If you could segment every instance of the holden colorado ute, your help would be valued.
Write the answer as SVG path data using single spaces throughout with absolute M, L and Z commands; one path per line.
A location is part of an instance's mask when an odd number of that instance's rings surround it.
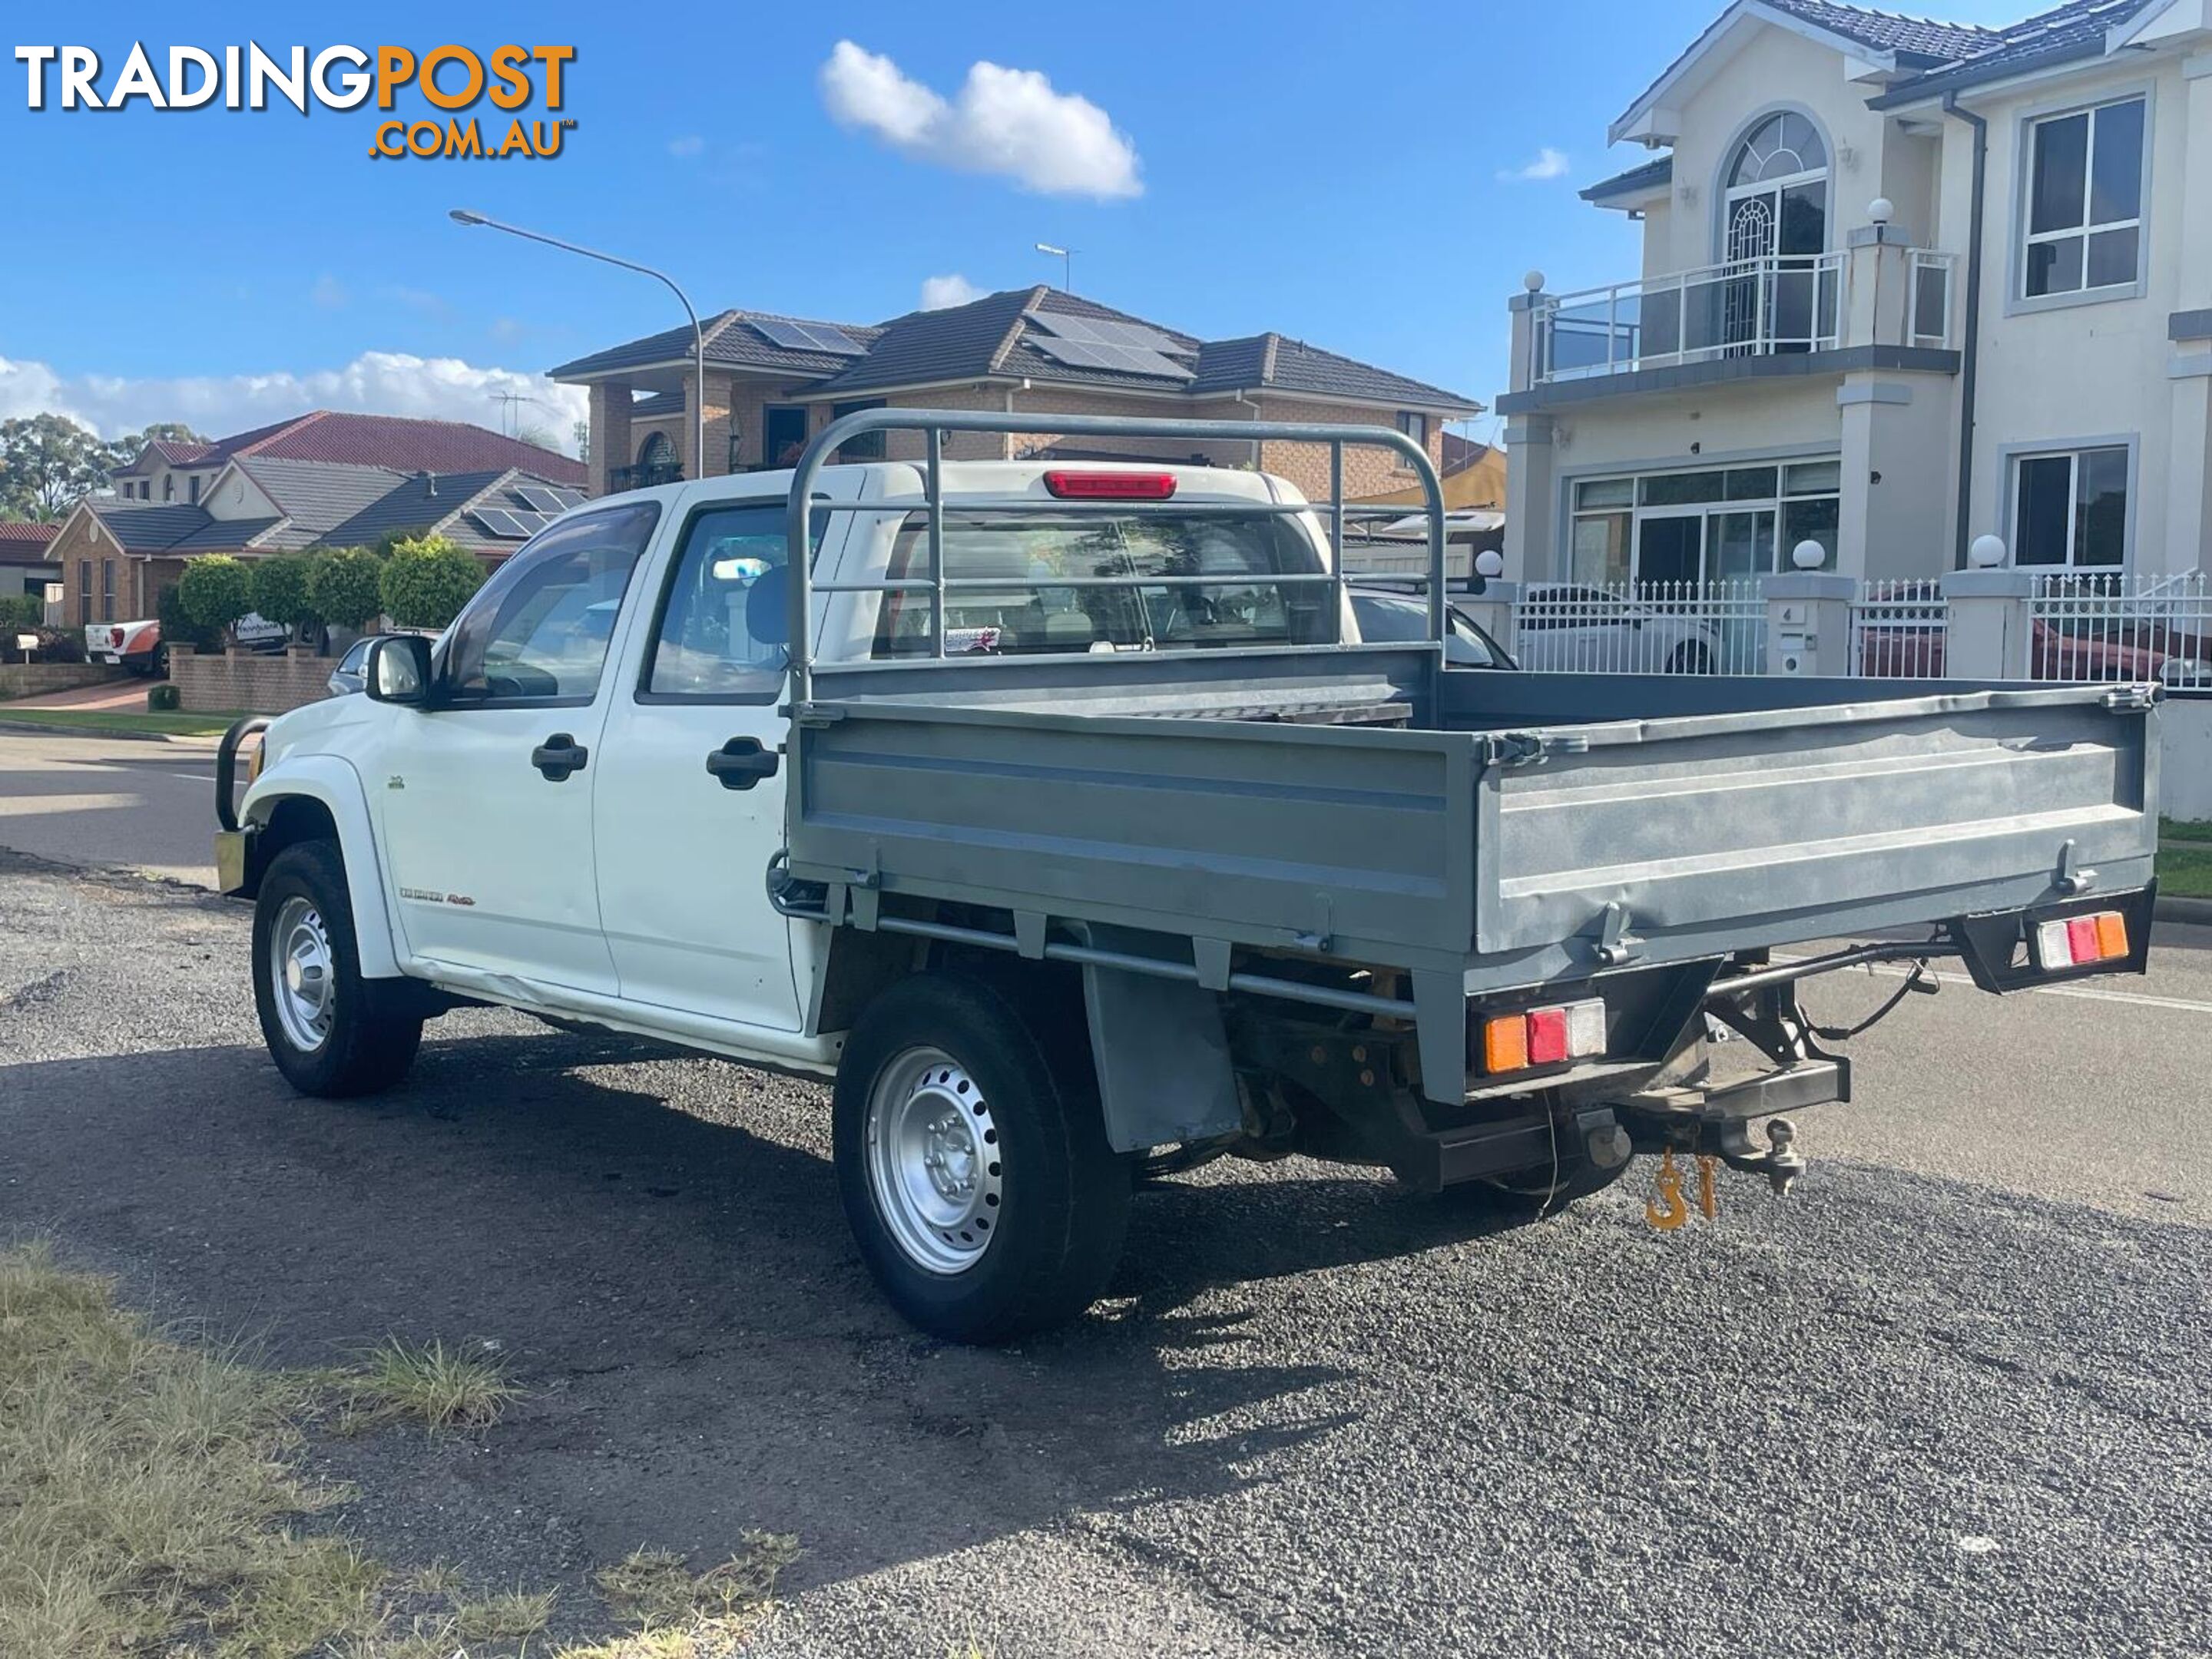
M 329 1097 L 385 1089 L 405 1073 L 426 1021 L 456 1006 L 491 1003 L 832 1080 L 833 1156 L 846 1218 L 882 1291 L 917 1326 L 961 1340 L 997 1340 L 1074 1316 L 1109 1285 L 1135 1187 L 1221 1157 L 1307 1156 L 1380 1167 L 1426 1190 L 1481 1184 L 1563 1204 L 1615 1180 L 1639 1152 L 1660 1158 L 1661 1219 L 1680 1218 L 1674 1158 L 1697 1155 L 1787 1188 L 1805 1164 L 1782 1112 L 1849 1097 L 1850 1066 L 1798 1006 L 1799 981 L 1847 965 L 1954 957 L 1989 993 L 2144 967 L 2152 910 L 2157 688 L 1444 671 L 1443 503 L 1425 455 L 1380 428 L 1052 417 L 1085 448 L 1300 443 L 1383 447 L 1415 471 L 1430 506 L 1429 638 L 1363 643 L 1336 560 L 1346 513 L 1258 472 L 1192 464 L 953 459 L 1037 417 L 872 410 L 834 422 L 792 471 L 688 482 L 585 502 L 501 565 L 441 639 L 380 639 L 366 662 L 366 691 L 233 729 L 217 760 L 222 886 L 255 902 L 252 979 L 268 1049 L 298 1091 Z M 910 458 L 831 465 L 838 446 L 876 433 Z M 265 723 L 241 805 L 231 801 L 240 744 Z M 1730 1030 L 1751 1066 L 1714 1067 L 1708 1036 Z

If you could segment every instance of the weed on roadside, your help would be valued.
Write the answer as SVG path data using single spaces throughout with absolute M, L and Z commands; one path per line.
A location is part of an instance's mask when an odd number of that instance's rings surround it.
M 781 1572 L 800 1553 L 795 1536 L 748 1530 L 736 1555 L 703 1573 L 693 1574 L 684 1557 L 673 1552 L 642 1548 L 594 1575 L 594 1584 L 612 1610 L 640 1628 L 611 1642 L 562 1649 L 557 1659 L 700 1659 L 725 1651 L 749 1629 L 752 1617 L 768 1605 Z
M 507 1382 L 500 1364 L 487 1354 L 471 1354 L 434 1340 L 418 1346 L 389 1337 L 363 1355 L 359 1367 L 325 1374 L 327 1382 L 342 1401 L 339 1426 L 344 1431 L 400 1420 L 422 1422 L 430 1430 L 486 1428 L 496 1423 L 522 1391 Z

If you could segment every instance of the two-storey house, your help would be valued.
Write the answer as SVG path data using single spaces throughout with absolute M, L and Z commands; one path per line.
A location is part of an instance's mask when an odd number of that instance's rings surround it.
M 1826 568 L 1869 578 L 1931 576 L 1965 565 L 1971 542 L 1994 533 L 2020 568 L 2153 574 L 2203 568 L 2212 527 L 2212 7 L 2204 0 L 2080 0 L 2002 30 L 1905 18 L 1826 0 L 1736 0 L 1626 108 L 1608 134 L 1661 153 L 1582 194 L 1641 223 L 1642 272 L 1604 286 L 1553 294 L 1537 271 L 1512 301 L 1511 389 L 1497 405 L 1509 418 L 1508 574 L 1534 580 L 1706 581 L 1790 568 L 1794 549 L 1814 542 Z

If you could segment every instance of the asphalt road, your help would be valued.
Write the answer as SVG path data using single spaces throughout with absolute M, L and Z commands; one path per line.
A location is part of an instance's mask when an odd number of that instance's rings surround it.
M 2212 1651 L 2212 1158 L 2200 1120 L 2212 1007 L 2212 934 L 2168 929 L 2148 979 L 2110 981 L 2110 996 L 1917 997 L 1857 1044 L 1861 1101 L 1800 1117 L 1813 1170 L 1787 1200 L 1731 1177 L 1719 1223 L 1660 1236 L 1641 1224 L 1646 1177 L 1533 1226 L 1309 1164 L 1221 1167 L 1142 1200 L 1112 1298 L 1074 1328 L 1010 1352 L 974 1352 L 918 1338 L 873 1296 L 836 1218 L 821 1089 L 624 1042 L 560 1035 L 506 1013 L 450 1016 L 401 1091 L 351 1107 L 293 1097 L 261 1054 L 245 977 L 245 912 L 173 885 L 0 862 L 0 1232 L 46 1234 L 164 1313 L 256 1339 L 278 1363 L 323 1364 L 386 1334 L 498 1342 L 531 1397 L 479 1443 L 393 1434 L 335 1443 L 318 1455 L 362 1496 L 335 1518 L 402 1565 L 442 1557 L 492 1582 L 563 1586 L 565 1621 L 586 1615 L 588 1570 L 644 1542 L 715 1560 L 750 1526 L 798 1533 L 807 1548 L 755 1651 L 774 1655 L 1119 1653 L 1465 1655 L 2193 1655 Z M 1867 1009 L 1892 983 L 1855 975 L 1826 984 L 1814 1012 L 1834 1020 Z
M 0 725 L 0 847 L 80 865 L 131 868 L 167 878 L 206 884 L 211 881 L 213 748 L 207 744 L 41 732 Z

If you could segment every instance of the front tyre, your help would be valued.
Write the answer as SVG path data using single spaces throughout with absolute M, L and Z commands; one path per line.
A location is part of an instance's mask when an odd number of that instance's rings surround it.
M 399 1080 L 411 1064 L 421 1040 L 422 1018 L 397 1010 L 393 988 L 362 977 L 343 859 L 334 843 L 312 840 L 288 848 L 271 863 L 258 890 L 253 930 L 253 987 L 264 1040 L 280 1073 L 302 1094 L 335 1098 L 376 1092 Z
M 1132 1162 L 1108 1146 L 1086 1052 L 1055 1069 L 1033 1028 L 997 990 L 970 979 L 931 973 L 902 981 L 868 1006 L 848 1040 L 836 1079 L 833 1119 L 834 1162 L 844 1209 L 862 1257 L 886 1297 L 908 1321 L 932 1334 L 967 1343 L 997 1343 L 1076 1316 L 1103 1292 L 1123 1248 L 1132 1185 Z

